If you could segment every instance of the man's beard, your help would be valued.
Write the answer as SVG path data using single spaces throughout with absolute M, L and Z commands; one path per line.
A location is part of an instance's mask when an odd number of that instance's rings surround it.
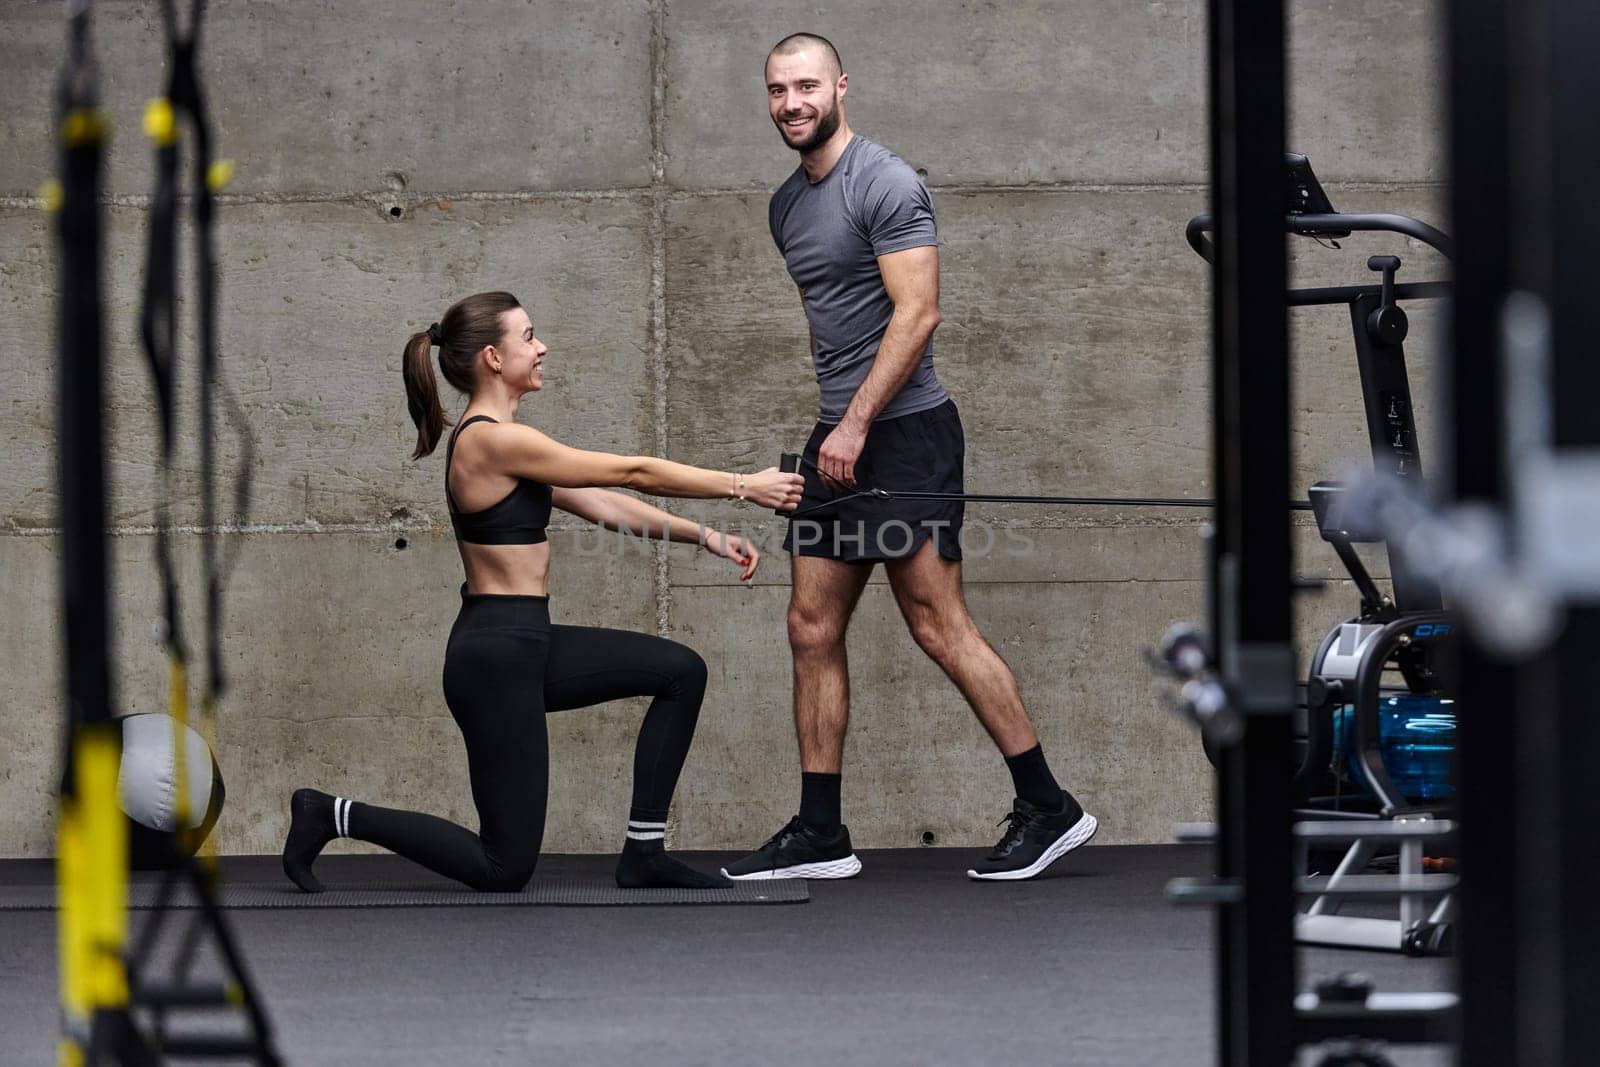
M 799 143 L 791 143 L 785 136 L 785 143 L 794 150 L 801 153 L 812 151 L 830 139 L 837 131 L 840 125 L 840 114 L 837 104 L 837 96 L 835 96 L 832 107 L 826 113 L 819 113 L 814 131 L 811 136 Z

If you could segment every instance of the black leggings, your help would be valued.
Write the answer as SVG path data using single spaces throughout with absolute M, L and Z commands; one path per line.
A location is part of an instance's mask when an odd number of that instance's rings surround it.
M 544 715 L 634 696 L 653 695 L 636 743 L 631 819 L 663 822 L 693 735 L 708 675 L 703 660 L 688 647 L 660 637 L 619 630 L 550 624 L 547 597 L 466 594 L 447 646 L 443 678 L 446 701 L 466 743 L 473 797 L 481 822 L 479 835 L 436 816 L 359 804 L 351 806 L 349 836 L 378 845 L 479 890 L 516 891 L 531 879 L 542 845 L 547 800 L 548 741 Z

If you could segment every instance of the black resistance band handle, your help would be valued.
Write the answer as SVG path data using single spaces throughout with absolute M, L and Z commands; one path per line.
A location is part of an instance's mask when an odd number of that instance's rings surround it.
M 780 455 L 779 470 L 783 473 L 795 473 L 799 472 L 802 458 L 800 454 L 792 453 L 784 453 Z M 781 516 L 790 516 L 791 512 L 781 509 L 774 509 L 774 514 Z

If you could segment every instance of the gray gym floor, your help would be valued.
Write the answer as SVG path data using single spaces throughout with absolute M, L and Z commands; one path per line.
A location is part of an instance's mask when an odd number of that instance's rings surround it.
M 718 907 L 533 907 L 235 911 L 230 916 L 276 1025 L 281 1048 L 291 1064 L 732 1063 L 1062 1063 L 1086 1065 L 1203 1064 L 1213 1060 L 1211 929 L 1206 911 L 1174 908 L 1161 895 L 1167 878 L 1208 871 L 1209 857 L 1200 846 L 1087 847 L 1042 880 L 1018 884 L 972 884 L 963 874 L 972 851 L 939 849 L 863 852 L 864 874 L 851 882 L 813 882 L 808 904 Z M 56 1028 L 55 915 L 47 912 L 0 912 L 0 1064 L 52 1062 Z M 1384 990 L 1436 989 L 1449 982 L 1450 962 L 1310 949 L 1301 955 L 1304 977 L 1350 968 L 1370 973 Z M 317 867 L 324 880 L 417 882 L 418 869 L 391 857 L 326 857 Z M 538 877 L 596 877 L 610 872 L 608 858 L 548 856 Z M 50 879 L 45 862 L 0 861 L 0 884 Z M 262 881 L 276 873 L 276 857 L 228 860 L 230 877 Z M 1413 1050 L 1395 1059 L 1407 1067 L 1451 1063 L 1443 1051 Z M 685 854 L 709 870 L 728 854 Z

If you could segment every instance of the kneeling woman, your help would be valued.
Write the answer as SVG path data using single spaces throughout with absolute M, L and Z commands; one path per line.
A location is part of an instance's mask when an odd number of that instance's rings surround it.
M 548 755 L 545 714 L 638 695 L 653 697 L 637 738 L 631 809 L 616 878 L 620 887 L 723 885 L 664 854 L 663 835 L 670 800 L 690 745 L 707 678 L 701 657 L 681 644 L 652 635 L 550 623 L 547 590 L 550 550 L 544 529 L 552 506 L 613 529 L 663 531 L 673 540 L 695 542 L 741 566 L 745 581 L 754 575 L 760 557 L 752 545 L 601 487 L 623 486 L 653 495 L 695 498 L 738 497 L 769 508 L 792 509 L 800 499 L 802 478 L 770 469 L 749 476 L 697 468 L 650 457 L 624 457 L 569 448 L 514 420 L 520 398 L 540 389 L 545 346 L 535 337 L 528 315 L 513 295 L 499 292 L 470 296 L 449 308 L 441 323 L 411 337 L 404 350 L 404 375 L 410 413 L 420 432 L 413 459 L 433 452 L 446 423 L 429 354 L 435 344 L 446 381 L 471 397 L 446 449 L 446 499 L 465 568 L 464 598 L 446 647 L 443 682 L 446 701 L 465 741 L 479 834 L 432 815 L 389 809 L 305 789 L 294 792 L 283 863 L 286 874 L 304 891 L 322 890 L 310 866 L 328 840 L 344 836 L 376 844 L 477 889 L 514 892 L 529 881 L 541 850 L 547 797 Z

